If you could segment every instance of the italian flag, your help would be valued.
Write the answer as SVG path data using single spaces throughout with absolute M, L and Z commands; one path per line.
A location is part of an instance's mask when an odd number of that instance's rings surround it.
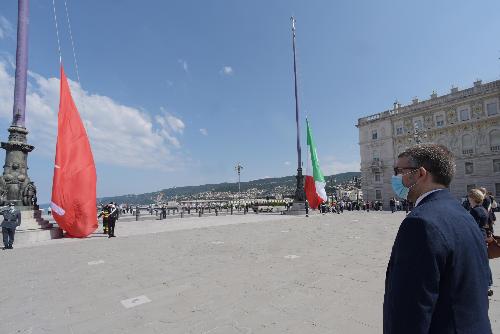
M 307 130 L 307 145 L 309 149 L 310 153 L 310 159 L 308 159 L 308 163 L 306 168 L 305 185 L 305 189 L 306 197 L 310 207 L 314 209 L 318 208 L 321 203 L 327 201 L 327 197 L 325 189 L 325 180 L 323 175 L 320 169 L 318 160 L 316 147 L 313 139 L 312 132 L 307 119 L 306 118 Z

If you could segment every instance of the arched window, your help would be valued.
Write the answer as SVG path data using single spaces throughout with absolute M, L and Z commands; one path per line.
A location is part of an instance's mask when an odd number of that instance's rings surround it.
M 489 133 L 489 137 L 490 147 L 491 151 L 498 152 L 500 151 L 500 130 L 496 129 L 494 129 Z
M 473 138 L 470 134 L 466 134 L 462 136 L 462 153 L 465 154 L 472 154 L 473 152 Z

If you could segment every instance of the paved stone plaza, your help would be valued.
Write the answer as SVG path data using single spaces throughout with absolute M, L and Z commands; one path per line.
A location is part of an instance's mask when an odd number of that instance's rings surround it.
M 381 333 L 385 270 L 394 238 L 404 214 L 381 212 L 349 212 L 342 215 L 315 215 L 308 218 L 265 214 L 139 221 L 120 220 L 116 228 L 117 238 L 110 239 L 99 233 L 86 240 L 55 240 L 31 246 L 20 245 L 11 251 L 1 251 L 0 333 L 212 333 L 301 333 Z M 490 303 L 490 316 L 494 332 L 500 333 L 500 261 L 491 261 L 495 283 L 495 294 Z

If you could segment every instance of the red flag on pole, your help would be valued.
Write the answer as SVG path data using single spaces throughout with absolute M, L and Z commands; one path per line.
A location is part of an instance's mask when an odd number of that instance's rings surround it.
M 96 171 L 90 144 L 83 124 L 75 104 L 72 98 L 70 89 L 62 65 L 61 66 L 60 95 L 60 101 L 58 117 L 58 131 L 53 181 L 51 205 L 53 216 L 60 227 L 71 237 L 85 237 L 92 233 L 97 227 L 96 188 Z

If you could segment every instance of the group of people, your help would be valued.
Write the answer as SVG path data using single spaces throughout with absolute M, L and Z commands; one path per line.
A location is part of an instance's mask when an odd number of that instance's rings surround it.
M 396 198 L 397 197 L 392 197 L 389 202 L 389 206 L 392 213 L 396 212 L 397 211 L 402 211 L 404 210 L 408 215 L 408 212 L 412 210 L 414 206 L 412 202 L 405 199 L 401 200 L 401 201 Z
M 98 216 L 98 218 L 102 217 L 103 227 L 103 233 L 108 234 L 108 238 L 115 237 L 115 224 L 119 217 L 120 210 L 118 206 L 114 202 L 110 202 L 110 203 L 104 206 Z

